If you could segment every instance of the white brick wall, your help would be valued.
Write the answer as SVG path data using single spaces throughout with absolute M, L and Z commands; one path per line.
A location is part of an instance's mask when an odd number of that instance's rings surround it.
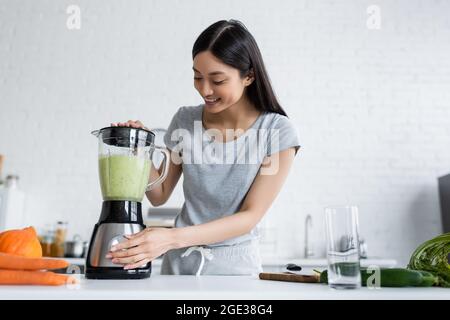
M 140 119 L 150 127 L 167 126 L 178 106 L 199 104 L 201 100 L 193 88 L 190 53 L 194 40 L 205 27 L 219 19 L 237 18 L 245 22 L 258 41 L 280 100 L 299 128 L 303 149 L 282 192 L 266 218 L 277 229 L 278 252 L 281 257 L 302 256 L 304 219 L 308 213 L 313 215 L 315 252 L 319 255 L 324 253 L 323 206 L 337 203 L 353 203 L 360 207 L 361 230 L 368 243 L 370 255 L 397 258 L 405 264 L 415 245 L 441 232 L 436 177 L 450 172 L 450 22 L 450 2 L 446 1 L 267 1 L 88 1 L 0 0 L 0 152 L 6 155 L 5 171 L 18 173 L 27 196 L 26 211 L 27 223 L 39 226 L 60 219 L 69 220 L 72 234 L 76 232 L 88 237 L 98 216 L 101 202 L 96 163 L 96 140 L 88 133 L 113 121 Z M 76 3 L 81 9 L 81 30 L 66 29 L 66 7 Z M 373 3 L 381 8 L 381 30 L 368 30 L 366 8 Z M 179 206 L 182 202 L 182 190 L 178 186 L 167 206 Z

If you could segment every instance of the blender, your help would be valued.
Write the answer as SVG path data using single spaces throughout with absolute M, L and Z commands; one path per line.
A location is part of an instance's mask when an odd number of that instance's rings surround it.
M 169 161 L 169 154 L 167 150 L 154 144 L 155 134 L 149 130 L 129 127 L 106 127 L 92 132 L 98 139 L 98 164 L 100 183 L 103 200 L 100 217 L 93 230 L 86 260 L 85 276 L 89 279 L 137 279 L 148 278 L 151 273 L 151 262 L 134 269 L 124 270 L 123 266 L 112 263 L 111 259 L 105 257 L 112 246 L 127 240 L 125 236 L 139 232 L 145 228 L 142 216 L 142 202 L 145 192 L 164 181 L 168 173 Z M 153 155 L 158 153 L 153 151 L 161 152 L 163 156 L 163 170 L 159 178 L 149 183 Z

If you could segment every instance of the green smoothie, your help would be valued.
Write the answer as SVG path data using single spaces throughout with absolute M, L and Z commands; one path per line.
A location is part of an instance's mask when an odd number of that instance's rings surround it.
M 143 198 L 148 182 L 150 174 L 151 163 L 149 159 L 134 156 L 114 155 L 115 156 L 101 157 L 99 159 L 99 171 L 100 181 L 103 198 L 105 200 L 125 200 L 141 202 Z

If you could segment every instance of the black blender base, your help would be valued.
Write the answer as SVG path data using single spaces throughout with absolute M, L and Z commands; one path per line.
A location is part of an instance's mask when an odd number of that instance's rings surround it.
M 151 274 L 151 264 L 149 267 L 145 268 L 129 270 L 124 270 L 123 268 L 109 267 L 86 267 L 85 277 L 88 279 L 142 279 L 149 278 Z

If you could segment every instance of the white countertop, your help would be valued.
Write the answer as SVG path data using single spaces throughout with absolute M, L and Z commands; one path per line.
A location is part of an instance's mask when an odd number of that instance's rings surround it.
M 172 276 L 152 275 L 149 279 L 137 280 L 86 280 L 83 275 L 79 275 L 80 285 L 55 287 L 41 286 L 0 286 L 0 300 L 17 299 L 58 299 L 62 300 L 75 299 L 105 299 L 109 300 L 122 299 L 168 299 L 172 300 L 193 299 L 213 300 L 218 299 L 246 299 L 253 300 L 302 299 L 318 299 L 322 300 L 335 299 L 368 299 L 372 300 L 383 299 L 450 299 L 450 289 L 433 287 L 429 288 L 388 288 L 372 289 L 364 288 L 353 290 L 334 290 L 323 284 L 313 284 L 260 280 L 255 276 Z
M 311 284 L 261 280 L 256 276 L 173 276 L 159 275 L 160 260 L 153 261 L 154 272 L 149 279 L 139 280 L 86 280 L 83 275 L 76 275 L 80 281 L 79 285 L 54 287 L 42 286 L 8 286 L 0 285 L 0 299 L 94 299 L 168 299 L 172 300 L 193 299 L 213 300 L 218 299 L 249 299 L 253 300 L 302 299 L 318 299 L 322 300 L 333 299 L 422 299 L 450 299 L 450 289 L 431 287 L 433 288 L 391 288 L 369 289 L 364 287 L 356 290 L 334 290 L 323 284 Z M 273 267 L 279 266 L 280 270 L 285 263 L 297 263 L 303 266 L 305 273 L 311 273 L 312 267 L 325 263 L 322 259 L 294 259 L 284 260 L 274 259 L 274 261 L 265 260 L 265 265 L 270 269 L 264 271 L 276 271 Z M 371 259 L 361 263 L 362 265 L 379 264 L 386 266 L 395 266 L 395 260 L 379 259 Z M 84 259 L 67 259 L 73 264 L 84 264 Z

